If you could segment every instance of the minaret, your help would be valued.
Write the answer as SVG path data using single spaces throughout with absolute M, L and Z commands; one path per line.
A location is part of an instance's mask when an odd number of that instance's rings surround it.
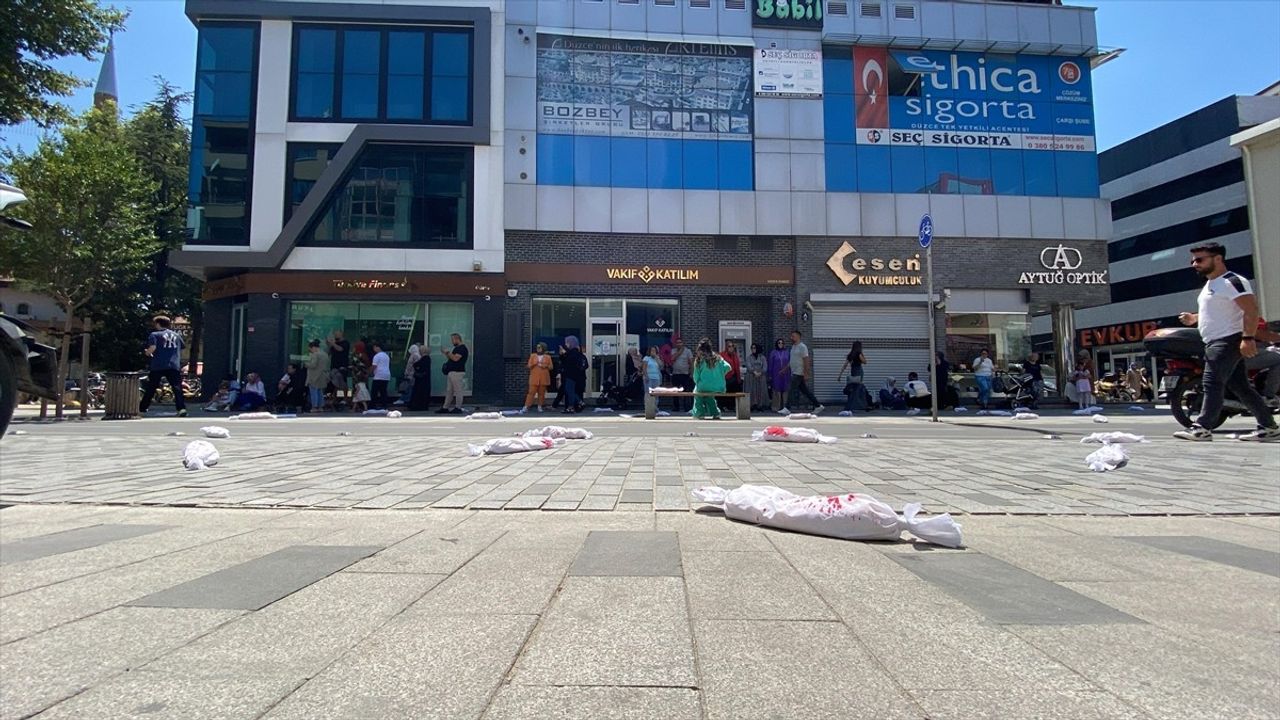
M 118 99 L 114 55 L 113 37 L 108 43 L 108 47 L 104 56 L 99 76 L 94 91 L 94 107 L 102 107 L 104 102 L 108 100 L 118 105 Z

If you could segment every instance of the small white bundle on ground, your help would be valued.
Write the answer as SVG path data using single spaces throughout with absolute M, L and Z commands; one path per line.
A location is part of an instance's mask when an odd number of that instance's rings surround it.
M 789 413 L 785 418 L 789 420 L 801 420 L 816 419 L 818 416 L 812 413 Z
M 278 419 L 278 415 L 268 412 L 252 412 L 248 413 L 244 413 L 229 416 L 227 420 L 273 420 Z
M 206 426 L 199 429 L 207 438 L 214 438 L 225 439 L 230 437 L 230 432 L 225 428 L 218 426 Z
M 611 408 L 606 408 L 598 407 L 593 410 L 596 413 L 612 413 L 615 411 Z
M 968 413 L 968 408 L 963 406 L 958 406 L 954 408 L 954 413 Z
M 1102 448 L 1088 455 L 1085 460 L 1091 470 L 1095 472 L 1104 472 L 1117 469 L 1126 465 L 1130 459 L 1128 453 L 1123 444 L 1104 444 Z
M 668 417 L 672 414 L 669 411 L 659 410 L 656 414 L 657 417 Z
M 906 415 L 911 416 L 915 416 L 920 414 L 921 410 L 918 408 L 912 408 L 906 411 Z
M 656 387 L 650 388 L 649 392 L 654 395 L 677 393 L 685 392 L 682 387 Z
M 1145 412 L 1146 408 L 1136 405 L 1132 405 L 1127 408 L 1129 412 Z
M 209 442 L 202 440 L 195 440 L 187 444 L 183 450 L 183 466 L 189 470 L 201 470 L 216 465 L 220 458 L 217 449 Z
M 1010 411 L 1000 410 L 980 410 L 975 415 L 984 416 L 982 415 L 991 416 L 1002 416 L 1006 417 L 1014 415 Z
M 569 428 L 561 426 L 551 425 L 538 428 L 532 429 L 519 433 L 515 433 L 516 437 L 531 438 L 538 438 L 542 437 L 551 438 L 578 439 L 590 439 L 594 436 L 591 432 L 581 428 Z
M 388 413 L 388 411 L 384 409 L 367 409 L 362 414 L 366 416 L 386 416 Z
M 1102 424 L 1109 423 L 1109 419 L 1105 416 L 1100 414 L 1094 414 L 1092 417 L 1092 422 Z
M 386 417 L 392 419 L 402 418 L 402 412 L 397 410 L 391 410 L 386 413 Z
M 1103 412 L 1105 408 L 1095 405 L 1093 405 L 1088 407 L 1075 410 L 1072 414 L 1075 415 L 1091 415 Z
M 503 414 L 499 412 L 474 412 L 466 416 L 466 419 L 471 420 L 499 420 L 504 418 Z
M 1019 412 L 1013 415 L 1013 420 L 1036 420 L 1041 419 L 1039 415 L 1035 413 L 1027 411 Z
M 1133 443 L 1144 443 L 1148 442 L 1144 436 L 1122 432 L 1105 432 L 1101 433 L 1093 433 L 1081 439 L 1081 444 L 1110 444 Z
M 769 426 L 761 430 L 752 432 L 752 441 L 831 444 L 836 442 L 837 438 L 822 435 L 812 428 L 800 428 L 776 426 Z
M 496 438 L 479 445 L 469 444 L 468 451 L 470 455 L 475 456 L 493 454 L 508 454 L 544 450 L 550 449 L 565 444 L 565 440 L 560 438 L 536 437 L 532 438 L 514 437 L 510 438 Z
M 915 503 L 905 505 L 901 517 L 887 504 L 868 496 L 852 494 L 836 496 L 801 496 L 774 486 L 744 485 L 732 490 L 712 486 L 696 488 L 692 492 L 695 499 L 722 508 L 728 518 L 791 531 L 850 540 L 900 540 L 903 531 L 929 543 L 954 548 L 963 546 L 961 526 L 946 514 L 921 519 L 917 518 L 922 505 Z
M 837 416 L 842 417 L 850 417 L 854 414 L 851 411 L 843 410 L 839 412 L 838 411 Z

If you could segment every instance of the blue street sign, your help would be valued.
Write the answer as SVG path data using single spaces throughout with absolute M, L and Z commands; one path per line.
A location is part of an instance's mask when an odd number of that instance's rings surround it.
M 918 239 L 921 247 L 927 249 L 931 244 L 933 233 L 933 226 L 931 216 L 927 213 L 922 216 L 919 227 Z

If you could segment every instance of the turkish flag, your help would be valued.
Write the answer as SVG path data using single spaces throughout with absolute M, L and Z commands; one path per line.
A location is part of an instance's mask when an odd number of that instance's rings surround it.
M 887 50 L 879 48 L 854 47 L 855 128 L 889 128 L 888 83 L 887 75 L 888 67 L 888 57 Z

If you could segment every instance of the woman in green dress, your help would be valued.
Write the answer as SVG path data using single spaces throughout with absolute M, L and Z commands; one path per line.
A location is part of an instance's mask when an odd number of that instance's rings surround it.
M 694 393 L 722 393 L 726 391 L 726 376 L 731 368 L 730 364 L 717 354 L 708 339 L 704 338 L 699 343 L 693 371 Z M 691 415 L 695 418 L 721 419 L 720 410 L 713 396 L 695 396 Z

